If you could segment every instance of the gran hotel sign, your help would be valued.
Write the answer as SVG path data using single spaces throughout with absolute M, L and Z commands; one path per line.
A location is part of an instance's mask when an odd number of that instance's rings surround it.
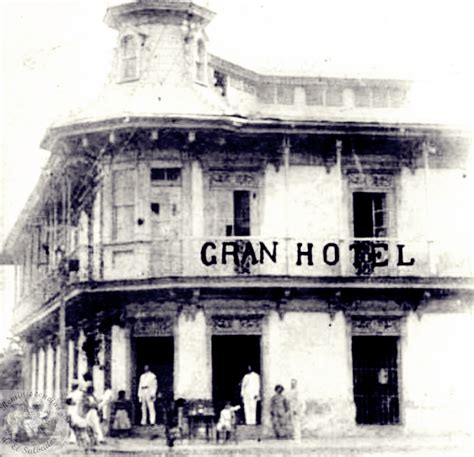
M 202 264 L 208 268 L 219 264 L 224 265 L 233 264 L 239 272 L 248 273 L 251 266 L 259 264 L 286 262 L 288 258 L 294 259 L 295 266 L 313 266 L 319 261 L 331 267 L 335 267 L 339 264 L 341 255 L 341 248 L 338 243 L 330 242 L 318 247 L 312 243 L 296 242 L 294 256 L 288 255 L 278 241 L 264 242 L 241 239 L 216 243 L 212 241 L 205 242 L 201 247 L 200 256 Z M 398 267 L 411 267 L 415 265 L 415 259 L 406 252 L 404 244 L 395 244 L 395 258 L 390 258 L 389 254 L 393 249 L 387 241 L 355 240 L 345 248 L 353 253 L 353 265 L 358 276 L 371 275 L 377 268 L 388 267 L 390 263 Z

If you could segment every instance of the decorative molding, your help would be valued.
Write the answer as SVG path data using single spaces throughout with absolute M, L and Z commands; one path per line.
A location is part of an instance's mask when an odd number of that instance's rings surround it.
M 248 316 L 242 315 L 243 316 L 221 315 L 214 315 L 212 318 L 212 324 L 213 334 L 220 335 L 236 334 L 259 335 L 262 333 L 262 325 L 263 315 Z
M 352 335 L 373 336 L 399 336 L 401 331 L 400 318 L 375 316 L 373 317 L 352 317 L 351 321 L 352 327 Z
M 218 171 L 209 171 L 209 178 L 210 186 L 214 188 L 217 187 L 228 187 L 232 188 L 237 187 L 258 187 L 258 177 L 256 173 L 250 172 L 240 172 Z
M 165 336 L 169 336 L 173 335 L 173 319 L 170 317 L 156 317 L 152 318 L 142 318 L 136 319 L 133 323 L 133 337 L 146 337 Z
M 377 189 L 392 189 L 394 186 L 394 176 L 387 174 L 359 172 L 350 172 L 346 174 L 348 183 L 351 188 L 362 189 L 370 188 Z

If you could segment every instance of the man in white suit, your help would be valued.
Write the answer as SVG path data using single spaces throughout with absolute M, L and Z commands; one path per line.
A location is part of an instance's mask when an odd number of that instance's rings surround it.
M 260 375 L 254 372 L 250 365 L 248 368 L 248 373 L 243 377 L 241 385 L 241 395 L 244 406 L 245 419 L 246 425 L 256 425 L 256 413 L 257 403 L 260 399 Z
M 138 398 L 141 405 L 141 425 L 147 425 L 147 409 L 149 414 L 149 419 L 150 425 L 155 425 L 156 419 L 155 405 L 154 403 L 156 398 L 158 386 L 157 379 L 154 373 L 151 372 L 148 365 L 145 365 L 144 372 L 140 377 L 138 389 Z

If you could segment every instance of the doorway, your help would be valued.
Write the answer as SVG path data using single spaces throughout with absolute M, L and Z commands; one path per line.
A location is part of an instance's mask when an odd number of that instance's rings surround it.
M 140 376 L 143 372 L 145 365 L 149 365 L 150 371 L 156 375 L 158 384 L 158 397 L 155 404 L 157 424 L 163 423 L 164 405 L 173 399 L 174 365 L 174 340 L 172 336 L 166 337 L 139 337 L 135 338 L 135 383 L 134 393 L 136 393 L 138 388 Z M 135 424 L 140 423 L 141 407 L 135 394 Z
M 398 336 L 352 336 L 353 387 L 356 410 L 356 423 L 361 424 L 372 424 L 383 425 L 399 423 L 398 362 Z
M 234 405 L 241 405 L 241 409 L 237 413 L 239 423 L 244 423 L 244 415 L 242 402 L 240 394 L 241 384 L 242 379 L 247 372 L 249 364 L 261 377 L 261 357 L 260 336 L 256 335 L 223 335 L 223 336 L 212 336 L 212 375 L 213 397 L 214 407 L 217 414 L 221 411 L 224 406 L 226 401 L 230 401 Z M 261 402 L 257 403 L 257 424 L 261 424 Z

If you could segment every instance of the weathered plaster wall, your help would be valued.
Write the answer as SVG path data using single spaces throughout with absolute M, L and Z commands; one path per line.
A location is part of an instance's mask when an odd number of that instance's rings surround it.
M 265 411 L 264 423 L 267 429 L 270 427 L 269 402 L 276 384 L 282 384 L 288 391 L 292 377 L 298 380 L 300 393 L 306 405 L 303 423 L 304 433 L 321 435 L 340 434 L 352 427 L 355 415 L 352 398 L 352 386 L 345 318 L 339 312 L 332 322 L 328 314 L 322 313 L 287 312 L 281 320 L 275 311 L 269 314 L 264 337 L 264 389 Z
M 211 355 L 209 350 L 208 337 L 208 332 L 206 318 L 202 311 L 198 311 L 195 316 L 186 313 L 182 313 L 178 316 L 175 332 L 175 359 L 174 394 L 175 398 L 196 399 L 212 399 L 212 386 Z
M 472 366 L 472 348 L 474 344 L 472 311 L 456 312 L 443 312 L 449 303 L 438 302 L 431 305 L 419 318 L 413 313 L 406 318 L 406 338 L 402 340 L 401 361 L 402 369 L 402 404 L 404 413 L 402 417 L 407 432 L 426 434 L 446 434 L 455 432 L 472 433 L 472 426 L 474 422 L 472 392 L 474 381 Z

